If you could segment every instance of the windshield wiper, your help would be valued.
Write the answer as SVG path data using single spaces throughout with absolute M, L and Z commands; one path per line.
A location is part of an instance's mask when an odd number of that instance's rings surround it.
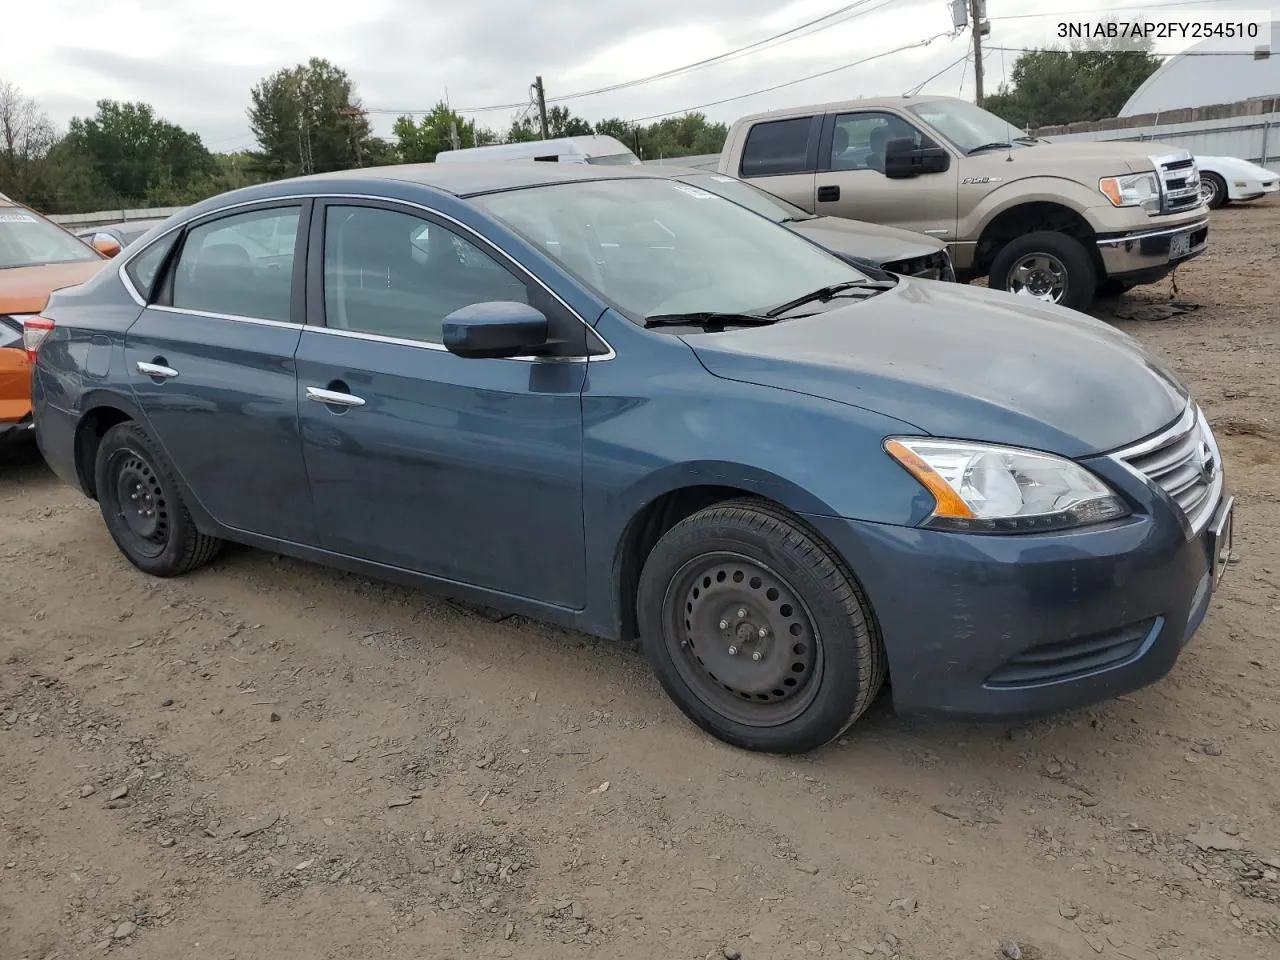
M 1012 144 L 1008 142 L 991 142 L 973 148 L 967 151 L 966 155 L 972 155 L 985 150 L 999 148 L 1011 148 Z
M 763 316 L 752 314 L 725 312 L 702 311 L 698 312 L 663 314 L 646 317 L 644 323 L 645 328 L 683 326 L 700 326 L 707 329 L 713 328 L 722 329 L 727 326 L 764 326 L 777 322 L 776 318 L 769 315 Z
M 864 291 L 870 294 L 878 291 L 890 289 L 896 286 L 896 280 L 876 281 L 865 280 L 863 281 L 849 281 L 823 287 L 784 303 L 767 311 L 764 316 L 768 318 L 776 318 L 793 309 L 814 302 L 824 302 L 851 291 Z

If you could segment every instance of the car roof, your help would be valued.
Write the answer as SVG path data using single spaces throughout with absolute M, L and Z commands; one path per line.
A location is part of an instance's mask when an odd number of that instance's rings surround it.
M 375 189 L 389 181 L 421 185 L 462 197 L 522 188 L 571 182 L 613 179 L 669 179 L 668 169 L 630 165 L 620 166 L 508 160 L 504 161 L 446 164 L 424 163 L 365 168 L 308 175 L 236 191 L 238 196 L 247 199 L 256 193 L 265 198 L 288 193 L 318 191 L 340 186 L 350 190 Z
M 902 108 L 915 103 L 946 101 L 958 101 L 960 98 L 932 95 L 899 96 L 864 98 L 794 106 L 755 113 L 743 116 L 735 123 L 739 124 L 761 120 L 786 118 L 812 114 L 852 110 L 861 110 L 881 108 Z

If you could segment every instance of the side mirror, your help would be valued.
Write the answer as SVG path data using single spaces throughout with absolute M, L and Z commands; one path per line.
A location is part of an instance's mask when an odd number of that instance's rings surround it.
M 458 356 L 468 358 L 506 358 L 536 354 L 547 346 L 548 338 L 548 320 L 543 313 L 525 303 L 496 301 L 472 304 L 454 311 L 443 319 L 443 342 L 448 351 Z
M 122 248 L 120 243 L 113 237 L 105 233 L 94 234 L 90 245 L 99 253 L 109 258 L 113 258 L 121 252 Z
M 895 139 L 886 144 L 885 165 L 884 175 L 889 178 L 900 179 L 910 178 L 922 174 L 943 172 L 950 168 L 950 155 L 945 149 L 936 146 L 916 147 L 911 139 Z

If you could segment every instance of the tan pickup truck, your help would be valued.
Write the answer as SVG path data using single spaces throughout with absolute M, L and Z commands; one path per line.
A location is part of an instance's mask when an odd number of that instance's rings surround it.
M 1116 295 L 1138 284 L 1154 282 L 1205 250 L 1209 214 L 1201 199 L 1196 164 L 1190 152 L 1156 144 L 1111 142 L 1053 143 L 1036 138 L 967 101 L 949 97 L 923 96 L 867 99 L 778 110 L 739 119 L 730 129 L 718 168 L 814 213 L 887 224 L 946 240 L 959 279 L 989 278 L 989 286 L 1084 310 L 1096 296 Z

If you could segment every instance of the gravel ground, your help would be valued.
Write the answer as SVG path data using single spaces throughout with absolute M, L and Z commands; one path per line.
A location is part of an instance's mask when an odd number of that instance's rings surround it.
M 34 456 L 0 468 L 0 960 L 99 956 L 284 960 L 494 957 L 798 958 L 829 957 L 1229 960 L 1280 956 L 1280 654 L 1280 501 L 1273 483 L 1280 456 L 1280 278 L 1280 202 L 1215 211 L 1208 253 L 1167 282 L 1116 301 L 1107 315 L 1176 365 L 1216 423 L 1238 500 L 1237 560 L 1200 634 L 1169 677 L 1148 689 L 1095 708 L 1011 728 L 899 718 L 883 702 L 840 743 L 807 758 L 786 760 L 743 754 L 703 737 L 668 704 L 636 653 L 520 619 L 491 621 L 419 593 L 248 550 L 231 550 L 214 566 L 181 581 L 151 581 L 128 566 L 110 542 L 94 505 L 57 482 Z

